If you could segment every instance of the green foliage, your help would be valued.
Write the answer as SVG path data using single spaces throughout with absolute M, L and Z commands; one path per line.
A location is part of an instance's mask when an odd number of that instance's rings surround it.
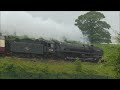
M 95 45 L 103 49 L 104 51 L 104 55 L 102 59 L 103 60 L 105 61 L 104 66 L 109 66 L 107 65 L 114 66 L 114 67 L 115 68 L 111 69 L 117 73 L 114 75 L 116 78 L 120 78 L 120 73 L 119 75 L 120 69 L 120 45 L 118 44 L 119 45 L 112 44 L 114 45 L 101 44 L 103 45 Z
M 26 60 L 20 59 L 20 60 L 16 58 L 2 58 L 4 59 L 0 59 L 0 78 L 7 79 L 7 78 L 10 79 L 90 79 L 94 78 L 94 79 L 104 78 L 108 78 L 109 75 L 109 78 L 113 78 L 114 76 L 112 71 L 111 70 L 112 67 L 105 67 L 98 64 L 84 63 L 77 61 L 75 63 L 67 62 L 56 62 L 58 61 L 52 62 L 43 62 L 39 61 L 33 62 L 31 59 L 30 61 L 25 59 Z M 108 72 L 108 76 L 106 76 L 106 71 Z M 82 64 L 82 69 L 81 67 Z M 104 69 L 104 73 L 103 71 Z
M 114 66 L 116 66 L 115 70 L 116 70 L 118 76 L 116 77 L 120 78 L 120 47 L 119 45 L 118 52 L 118 53 L 116 61 L 116 65 Z
M 96 44 L 94 45 L 102 49 L 103 49 L 104 54 L 102 58 L 103 62 L 104 60 L 106 64 L 113 65 L 117 62 L 116 61 L 118 55 L 118 51 L 119 45 L 113 44 Z
M 82 70 L 82 65 L 81 61 L 77 58 L 75 62 L 74 61 L 76 72 L 81 72 Z
M 74 21 L 76 22 L 75 25 L 79 27 L 78 28 L 82 31 L 83 35 L 89 36 L 88 37 L 90 42 L 93 43 L 111 43 L 111 37 L 109 32 L 107 31 L 111 26 L 104 21 L 100 21 L 104 18 L 106 17 L 102 14 L 102 13 L 94 11 L 91 11 L 87 13 L 78 17 L 79 18 Z
M 43 69 L 40 70 L 44 73 L 47 74 L 49 73 L 48 69 L 48 65 L 45 65 Z

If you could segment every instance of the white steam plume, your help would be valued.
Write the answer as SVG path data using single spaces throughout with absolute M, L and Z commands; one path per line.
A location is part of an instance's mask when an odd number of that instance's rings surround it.
M 46 39 L 53 38 L 53 39 L 62 40 L 64 36 L 68 39 L 70 40 L 74 40 L 78 41 L 83 40 L 82 34 L 78 28 L 73 25 L 68 25 L 64 23 L 59 23 L 49 18 L 45 20 L 44 21 L 43 17 L 36 17 L 38 18 L 32 17 L 32 15 L 24 11 L 1 11 L 1 22 L 0 20 L 1 28 L 2 32 L 12 34 L 15 32 L 18 34 L 16 35 L 28 35 L 28 36 L 37 38 L 42 37 Z

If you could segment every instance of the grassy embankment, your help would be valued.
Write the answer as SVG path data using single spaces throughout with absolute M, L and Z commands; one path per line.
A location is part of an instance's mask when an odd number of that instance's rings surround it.
M 98 79 L 96 78 L 101 79 L 103 78 L 107 79 L 108 78 L 112 79 L 116 78 L 116 72 L 114 69 L 114 64 L 116 60 L 118 51 L 118 46 L 120 45 L 96 45 L 99 47 L 103 48 L 104 52 L 104 56 L 103 56 L 102 60 L 107 61 L 103 63 L 97 63 L 79 62 L 80 61 L 72 62 L 66 62 L 62 60 L 60 61 L 48 60 L 50 61 L 44 60 L 46 61 L 42 60 L 32 59 L 31 60 L 27 59 L 9 58 L 8 57 L 4 58 L 0 58 L 0 78 L 3 79 Z

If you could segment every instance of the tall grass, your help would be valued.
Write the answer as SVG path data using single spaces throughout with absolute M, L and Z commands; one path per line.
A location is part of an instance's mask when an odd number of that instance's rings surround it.
M 82 65 L 81 61 L 77 58 L 75 62 L 74 61 L 76 72 L 82 72 Z
M 20 60 L 13 58 L 4 58 L 6 59 L 1 59 L 0 62 L 0 78 L 17 79 L 84 79 L 101 78 L 109 78 L 107 77 L 111 78 L 115 76 L 112 75 L 112 71 L 111 73 L 110 71 L 108 76 L 105 75 L 107 74 L 103 72 L 99 73 L 99 70 L 105 69 L 103 67 L 99 68 L 98 69 L 99 63 L 98 66 L 95 64 L 92 65 L 91 63 L 82 63 L 78 61 L 74 62 L 76 63 L 66 62 L 48 62 L 50 61 L 46 62 L 36 61 L 36 62 L 25 60 Z M 96 68 L 96 71 L 93 69 Z M 93 66 L 93 68 L 89 68 L 91 67 Z M 78 66 L 81 65 L 80 67 Z

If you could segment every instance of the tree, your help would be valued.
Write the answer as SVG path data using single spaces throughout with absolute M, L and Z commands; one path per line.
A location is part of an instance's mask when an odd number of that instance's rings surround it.
M 111 27 L 108 23 L 107 25 L 107 22 L 101 20 L 106 17 L 102 14 L 102 13 L 94 11 L 91 11 L 83 15 L 79 16 L 78 17 L 75 21 L 76 22 L 75 25 L 81 30 L 83 35 L 88 37 L 88 38 L 91 44 L 92 43 L 111 43 L 111 36 L 109 32 L 107 30 Z

